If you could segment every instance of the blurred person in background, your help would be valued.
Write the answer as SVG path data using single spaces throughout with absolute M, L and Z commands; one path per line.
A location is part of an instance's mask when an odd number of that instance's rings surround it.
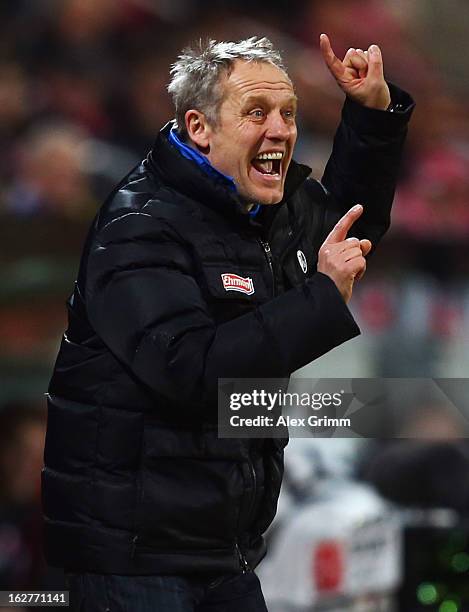
M 469 513 L 469 444 L 467 440 L 469 429 L 466 418 L 461 414 L 436 401 L 411 403 L 397 421 L 393 434 L 396 439 L 370 441 L 367 452 L 363 455 L 359 471 L 365 480 L 371 482 L 384 497 L 402 505 L 421 508 L 451 508 L 463 514 Z
M 42 551 L 42 528 L 40 498 L 40 474 L 43 463 L 43 453 L 46 423 L 45 409 L 41 406 L 12 403 L 3 406 L 0 413 L 0 588 L 14 590 L 42 587 L 45 570 L 45 566 Z
M 29 86 L 25 73 L 19 65 L 13 62 L 0 63 L 0 181 L 0 185 L 6 179 L 10 178 L 14 165 L 14 157 L 13 153 L 15 140 L 20 137 L 30 122 L 31 104 L 28 99 L 29 95 Z
M 46 125 L 34 131 L 24 140 L 18 154 L 19 159 L 14 182 L 6 194 L 6 210 L 17 215 L 37 215 L 77 218 L 89 215 L 96 207 L 88 177 L 84 171 L 87 152 L 87 143 L 84 133 L 74 125 Z
M 47 220 L 62 220 L 67 223 L 87 221 L 96 209 L 99 196 L 105 197 L 117 178 L 135 161 L 135 157 L 125 149 L 92 137 L 75 123 L 44 123 L 39 127 L 30 131 L 17 143 L 11 183 L 4 193 L 4 212 L 13 215 L 18 218 L 41 217 Z
M 311 170 L 291 160 L 296 138 L 296 95 L 280 57 L 267 39 L 252 38 L 236 43 L 208 43 L 196 50 L 187 49 L 173 66 L 171 87 L 177 118 L 162 129 L 149 156 L 122 181 L 99 212 L 86 243 L 75 292 L 69 302 L 69 327 L 63 340 L 49 390 L 49 414 L 43 486 L 48 561 L 69 571 L 72 607 L 91 611 L 105 605 L 111 609 L 155 610 L 266 610 L 259 582 L 253 570 L 266 552 L 262 534 L 274 518 L 281 480 L 284 440 L 225 440 L 217 438 L 217 381 L 219 377 L 289 376 L 291 372 L 360 332 L 347 307 L 355 280 L 365 272 L 365 257 L 387 229 L 400 155 L 413 103 L 409 96 L 384 80 L 381 52 L 375 44 L 366 51 L 350 49 L 342 62 L 335 55 L 325 34 L 320 40 L 325 62 L 347 98 L 323 185 L 307 178 Z M 346 237 L 355 220 L 354 239 Z
M 469 509 L 469 430 L 467 405 L 467 379 L 442 379 L 438 383 L 451 401 L 438 400 L 433 396 L 408 398 L 388 407 L 387 429 L 383 431 L 386 440 L 369 440 L 362 450 L 356 474 L 374 486 L 383 498 L 391 501 L 403 527 L 402 581 L 398 594 L 399 610 L 421 611 L 429 609 L 464 611 L 469 610 L 469 592 L 467 588 L 467 572 L 469 565 L 469 536 L 467 525 Z

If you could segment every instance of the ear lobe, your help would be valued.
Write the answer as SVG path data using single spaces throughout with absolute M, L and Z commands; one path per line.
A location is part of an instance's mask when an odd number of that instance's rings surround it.
M 210 128 L 204 114 L 196 110 L 190 110 L 186 112 L 185 117 L 186 129 L 189 137 L 197 147 L 204 152 L 209 149 L 209 145 L 210 139 L 209 140 Z

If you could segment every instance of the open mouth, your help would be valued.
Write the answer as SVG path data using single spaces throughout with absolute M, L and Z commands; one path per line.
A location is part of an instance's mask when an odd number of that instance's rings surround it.
M 251 162 L 252 166 L 260 173 L 263 175 L 275 177 L 280 177 L 281 173 L 282 160 L 285 153 L 282 152 L 264 152 L 256 156 Z

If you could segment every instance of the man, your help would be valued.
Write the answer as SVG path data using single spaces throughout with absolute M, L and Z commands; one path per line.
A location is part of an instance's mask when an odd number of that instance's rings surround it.
M 210 43 L 196 51 L 186 50 L 173 67 L 170 88 L 178 121 L 163 128 L 149 156 L 121 182 L 99 212 L 87 238 L 75 290 L 69 301 L 69 327 L 64 337 L 49 390 L 49 416 L 44 469 L 44 501 L 48 561 L 64 567 L 70 575 L 72 605 L 82 610 L 245 611 L 266 609 L 254 569 L 266 552 L 262 534 L 274 518 L 282 474 L 284 440 L 230 440 L 217 438 L 217 380 L 221 377 L 284 377 L 360 332 L 347 307 L 354 283 L 365 271 L 365 257 L 387 228 L 401 150 L 412 105 L 410 97 L 385 83 L 380 49 L 349 50 L 342 62 L 334 54 L 327 36 L 321 36 L 321 47 L 326 63 L 348 97 L 322 184 L 307 178 L 311 169 L 291 161 L 296 138 L 296 95 L 278 54 L 267 39 L 250 39 L 235 43 Z M 354 237 L 346 236 L 354 221 Z

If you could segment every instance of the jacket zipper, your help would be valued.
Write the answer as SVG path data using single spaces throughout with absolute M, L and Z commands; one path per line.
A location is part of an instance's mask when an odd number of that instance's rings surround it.
M 253 490 L 251 499 L 248 510 L 242 523 L 247 527 L 244 528 L 248 529 L 255 505 L 257 494 L 257 478 L 255 470 L 254 465 L 250 457 L 247 461 L 249 468 L 250 475 L 252 480 L 252 484 Z M 249 564 L 246 558 L 242 552 L 238 542 L 238 540 L 236 540 L 235 546 L 238 557 L 239 564 L 242 571 L 244 573 L 251 571 Z
M 271 249 L 269 243 L 259 238 L 259 242 L 264 252 L 270 269 L 272 281 L 273 297 L 275 297 L 276 293 L 276 284 L 274 271 L 273 264 L 273 258 Z
M 235 547 L 238 557 L 239 564 L 243 574 L 244 574 L 250 571 L 250 567 L 247 560 L 241 551 L 239 546 L 237 542 L 236 541 Z
M 253 489 L 253 493 L 247 516 L 246 524 L 249 526 L 250 521 L 254 508 L 256 499 L 257 489 L 257 479 L 256 474 L 252 460 L 249 457 L 248 463 L 252 479 Z

